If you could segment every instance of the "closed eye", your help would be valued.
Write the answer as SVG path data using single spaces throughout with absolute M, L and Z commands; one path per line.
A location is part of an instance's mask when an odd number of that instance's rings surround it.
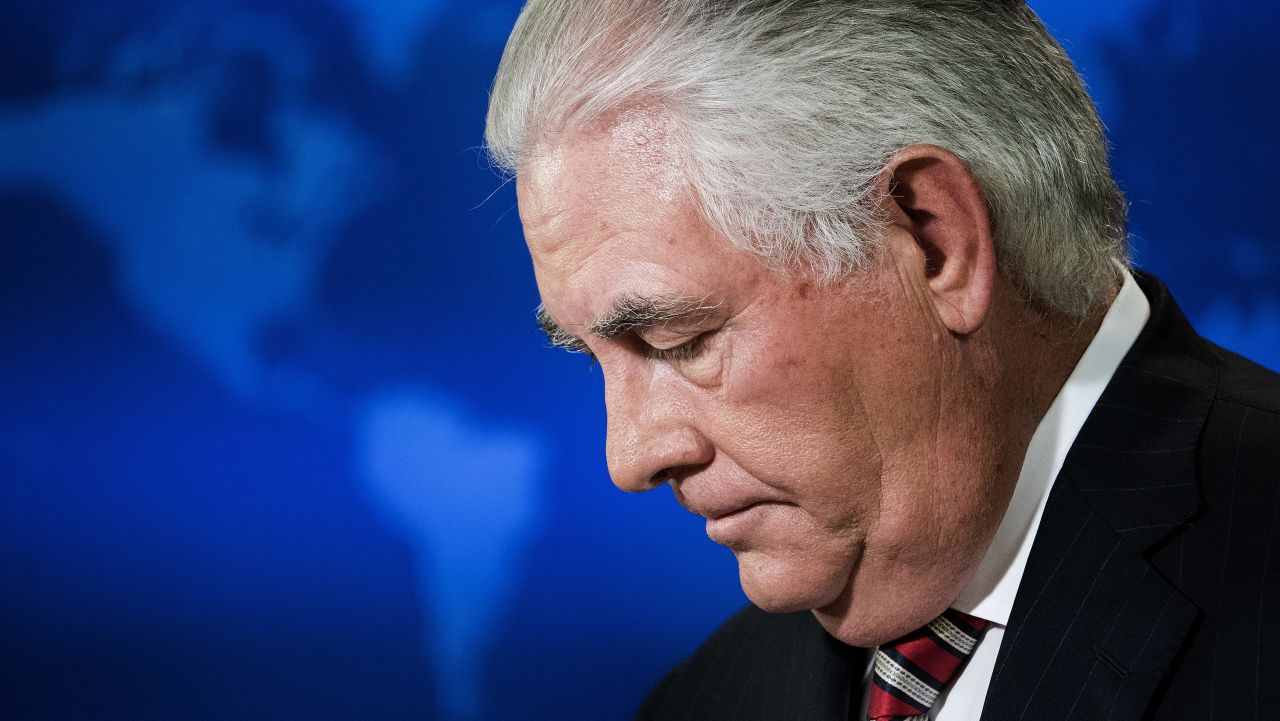
M 667 362 L 690 360 L 697 357 L 705 348 L 707 339 L 711 332 L 704 332 L 681 344 L 668 348 L 659 348 L 649 347 L 647 355 L 654 359 Z

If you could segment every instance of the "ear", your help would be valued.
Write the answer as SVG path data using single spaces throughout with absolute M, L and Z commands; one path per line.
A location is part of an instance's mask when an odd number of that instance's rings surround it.
M 883 208 L 888 214 L 900 242 L 915 244 L 900 256 L 912 265 L 905 270 L 927 287 L 929 298 L 943 324 L 954 333 L 964 335 L 974 333 L 983 323 L 990 307 L 996 271 L 995 251 L 986 204 L 978 182 L 963 162 L 948 150 L 932 145 L 912 145 L 892 157 L 882 177 Z

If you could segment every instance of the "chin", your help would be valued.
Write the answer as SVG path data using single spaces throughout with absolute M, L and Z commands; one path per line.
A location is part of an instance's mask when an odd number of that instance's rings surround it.
M 810 559 L 780 559 L 759 551 L 739 551 L 737 555 L 741 587 L 750 601 L 764 611 L 782 613 L 823 608 L 839 600 L 849 583 L 854 563 L 823 563 Z
M 848 645 L 862 647 L 872 647 L 894 640 L 927 624 L 945 610 L 954 596 L 949 590 L 926 584 L 895 583 L 893 578 L 871 572 L 872 578 L 852 579 L 845 589 L 831 602 L 813 609 L 813 614 L 829 635 Z
M 846 645 L 867 648 L 878 646 L 898 638 L 924 625 L 928 621 L 922 622 L 865 614 L 850 615 L 842 609 L 829 606 L 813 610 L 813 614 L 828 634 Z
M 810 610 L 829 635 L 850 646 L 873 647 L 897 638 L 926 624 L 946 608 L 948 595 L 938 593 L 937 587 L 920 587 L 916 584 L 890 582 L 901 581 L 877 568 L 865 568 L 857 556 L 835 556 L 827 558 L 814 554 L 775 554 L 757 551 L 736 551 L 742 588 L 752 603 L 764 611 L 779 613 Z M 918 587 L 919 593 L 906 595 L 892 588 Z

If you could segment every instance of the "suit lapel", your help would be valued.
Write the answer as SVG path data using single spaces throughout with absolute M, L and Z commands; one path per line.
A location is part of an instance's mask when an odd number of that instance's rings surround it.
M 1175 536 L 1202 507 L 1195 462 L 1196 446 L 1213 397 L 1216 380 L 1212 357 L 1158 281 L 1139 274 L 1139 281 L 1152 304 L 1152 317 L 1106 389 L 1075 441 L 1051 492 L 996 663 L 983 714 L 986 721 L 1048 720 L 1119 721 L 1140 719 L 1200 611 L 1153 569 L 1144 554 Z

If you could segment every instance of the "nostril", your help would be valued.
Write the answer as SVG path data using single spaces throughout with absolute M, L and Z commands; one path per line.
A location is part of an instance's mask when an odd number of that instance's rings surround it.
M 689 477 L 698 473 L 709 465 L 709 461 L 707 462 L 668 465 L 648 478 L 648 488 L 655 488 L 660 485 L 671 484 L 676 488 Z
M 649 478 L 648 483 L 649 487 L 656 487 L 664 484 L 673 479 L 670 468 L 665 468 L 655 473 Z

